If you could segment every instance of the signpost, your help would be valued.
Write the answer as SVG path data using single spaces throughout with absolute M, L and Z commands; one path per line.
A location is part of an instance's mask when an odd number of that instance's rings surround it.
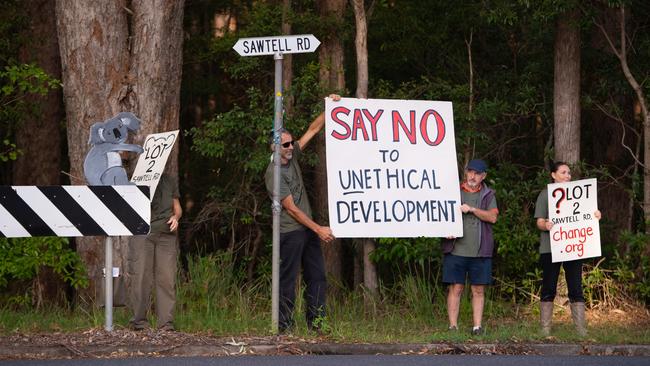
M 275 73 L 274 90 L 275 100 L 274 109 L 273 142 L 275 146 L 273 154 L 274 167 L 273 172 L 273 198 L 272 202 L 273 220 L 272 280 L 272 328 L 274 332 L 278 333 L 279 301 L 279 272 L 280 250 L 280 220 L 281 206 L 279 197 L 280 187 L 280 142 L 281 138 L 280 131 L 283 125 L 282 119 L 283 115 L 282 67 L 283 54 L 296 53 L 310 53 L 316 50 L 320 43 L 313 35 L 292 35 L 265 37 L 240 38 L 232 48 L 243 57 L 254 56 L 273 55 L 275 62 Z

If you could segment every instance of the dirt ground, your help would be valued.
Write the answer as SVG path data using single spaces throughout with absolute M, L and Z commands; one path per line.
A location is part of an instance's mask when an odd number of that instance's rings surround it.
M 309 353 L 319 344 L 333 344 L 332 340 L 325 337 L 320 337 L 305 339 L 292 336 L 274 336 L 258 337 L 252 336 L 218 337 L 208 333 L 193 333 L 161 331 L 152 330 L 134 331 L 127 329 L 117 329 L 109 333 L 100 327 L 79 332 L 60 332 L 29 334 L 13 334 L 0 337 L 0 359 L 43 358 L 63 358 L 148 357 L 156 357 L 174 355 L 221 355 L 254 354 L 300 354 Z M 650 326 L 650 311 L 646 308 L 628 306 L 624 309 L 590 309 L 587 314 L 589 327 L 605 327 L 609 324 L 614 324 L 618 327 L 625 326 L 636 328 Z M 491 353 L 520 354 L 528 352 L 519 345 L 514 349 L 503 343 L 498 349 L 487 349 Z M 462 353 L 484 352 L 484 349 L 470 350 L 458 350 L 458 344 L 447 348 L 438 346 L 434 353 Z M 556 306 L 554 320 L 570 322 L 570 312 L 562 306 Z M 425 349 L 421 352 L 432 353 L 431 349 Z

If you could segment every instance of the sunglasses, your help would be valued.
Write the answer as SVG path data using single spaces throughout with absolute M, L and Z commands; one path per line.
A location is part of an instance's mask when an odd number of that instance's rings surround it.
M 288 141 L 280 145 L 284 148 L 290 148 L 288 147 L 294 144 L 294 141 Z

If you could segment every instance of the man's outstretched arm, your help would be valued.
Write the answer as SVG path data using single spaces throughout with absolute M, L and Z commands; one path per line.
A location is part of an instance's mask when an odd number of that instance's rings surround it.
M 301 150 L 304 150 L 311 139 L 323 128 L 325 121 L 325 116 L 323 112 L 315 118 L 309 126 L 307 130 L 299 140 L 298 140 Z M 336 94 L 331 94 L 329 97 L 335 101 L 338 101 L 342 98 Z

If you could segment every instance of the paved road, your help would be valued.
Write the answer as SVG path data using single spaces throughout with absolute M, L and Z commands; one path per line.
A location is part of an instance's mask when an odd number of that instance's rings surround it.
M 606 356 L 501 356 L 494 355 L 482 356 L 467 355 L 389 356 L 385 355 L 377 356 L 342 356 L 242 356 L 209 358 L 205 357 L 179 358 L 170 357 L 166 358 L 99 359 L 49 360 L 34 360 L 0 361 L 0 366 L 61 366 L 65 365 L 114 366 L 222 366 L 314 366 L 412 366 L 523 366 L 610 366 L 650 366 L 650 357 Z

